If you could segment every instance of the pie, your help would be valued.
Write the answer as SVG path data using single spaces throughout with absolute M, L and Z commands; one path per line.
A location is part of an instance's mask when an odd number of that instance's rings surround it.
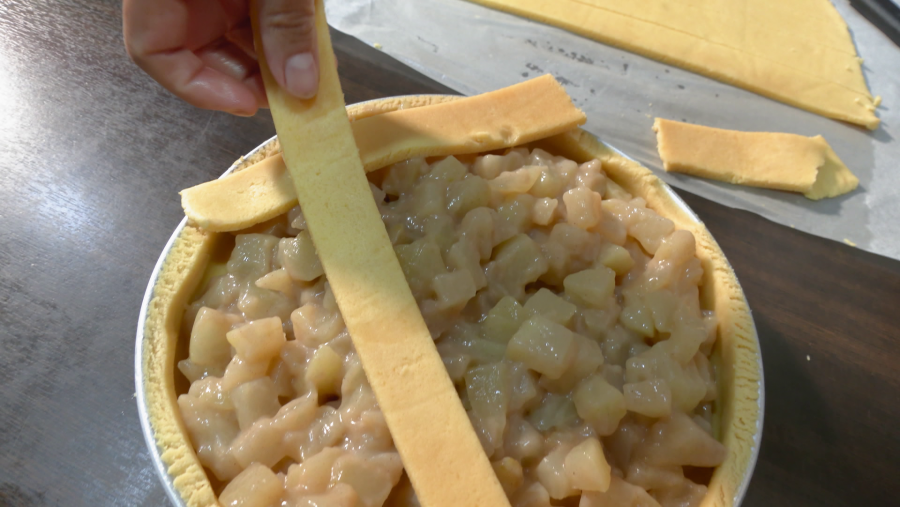
M 486 153 L 405 160 L 369 174 L 372 192 L 403 271 L 486 455 L 512 505 L 543 506 L 557 500 L 582 505 L 733 505 L 753 468 L 761 426 L 762 369 L 753 321 L 735 275 L 709 232 L 658 178 L 579 128 L 522 145 Z M 332 295 L 299 206 L 270 220 L 233 233 L 211 232 L 189 224 L 180 232 L 166 255 L 147 310 L 142 359 L 143 388 L 154 439 L 176 489 L 186 505 L 415 505 L 414 493 Z M 279 153 L 276 140 L 239 164 L 238 171 Z M 391 99 L 385 109 L 422 106 L 446 98 Z M 349 106 L 350 119 L 372 107 Z

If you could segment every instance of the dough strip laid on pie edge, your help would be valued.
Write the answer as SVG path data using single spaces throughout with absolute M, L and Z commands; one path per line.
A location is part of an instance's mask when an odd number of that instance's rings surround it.
M 508 87 L 479 95 L 427 106 L 382 113 L 352 122 L 351 126 L 365 171 L 370 172 L 410 158 L 443 156 L 482 152 L 515 146 L 565 132 L 585 123 L 585 114 L 574 106 L 562 86 L 549 74 Z M 206 230 L 220 232 L 240 230 L 276 217 L 296 205 L 297 197 L 282 156 L 277 154 L 230 176 L 198 185 L 181 191 L 182 206 L 189 220 Z
M 339 81 L 322 0 L 315 2 L 320 71 L 319 91 L 316 97 L 305 101 L 290 96 L 278 86 L 267 66 L 259 36 L 256 4 L 251 7 L 259 62 L 269 102 L 286 161 L 315 246 L 350 335 L 419 501 L 425 507 L 506 506 L 510 504 L 485 454 L 443 364 L 403 274 L 371 193 L 351 130 Z

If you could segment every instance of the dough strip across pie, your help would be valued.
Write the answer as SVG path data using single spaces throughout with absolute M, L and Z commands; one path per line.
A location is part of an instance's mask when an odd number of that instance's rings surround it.
M 472 97 L 460 98 L 425 106 L 397 110 L 357 119 L 350 124 L 366 172 L 370 172 L 410 158 L 443 156 L 482 152 L 519 145 L 568 131 L 586 121 L 585 115 L 574 106 L 562 86 L 549 74 L 516 85 Z M 206 230 L 222 232 L 239 230 L 271 219 L 287 211 L 298 203 L 296 193 L 282 156 L 278 154 L 230 176 L 198 185 L 181 191 L 182 207 L 190 220 Z
M 320 67 L 319 95 L 309 101 L 292 98 L 279 88 L 266 65 L 263 53 L 258 56 L 274 121 L 306 221 L 336 301 L 406 469 L 421 504 L 430 507 L 501 506 L 510 504 L 483 450 L 438 353 L 399 264 L 371 193 L 351 130 L 341 90 L 322 1 L 318 0 L 315 5 Z M 257 31 L 256 48 L 262 48 Z

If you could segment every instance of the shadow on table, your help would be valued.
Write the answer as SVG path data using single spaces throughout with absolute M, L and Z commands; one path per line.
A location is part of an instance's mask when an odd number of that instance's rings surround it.
M 45 505 L 45 497 L 43 493 L 32 491 L 22 487 L 17 484 L 8 482 L 0 483 L 0 506 L 34 507 Z
M 823 395 L 811 373 L 810 363 L 763 315 L 754 314 L 763 356 L 766 391 L 765 421 L 761 451 L 753 478 L 743 507 L 816 505 L 817 507 L 859 505 L 887 505 L 886 499 L 876 499 L 877 491 L 862 491 L 863 471 L 853 464 L 859 459 L 851 454 L 851 443 L 835 424 L 834 407 Z M 864 498 L 868 494 L 874 498 Z

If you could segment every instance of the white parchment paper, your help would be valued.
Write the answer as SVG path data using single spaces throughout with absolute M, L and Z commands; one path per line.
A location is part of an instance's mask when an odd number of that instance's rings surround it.
M 864 63 L 863 70 L 872 93 L 884 97 L 877 111 L 882 125 L 874 131 L 831 120 L 704 77 L 577 36 L 563 30 L 459 0 L 328 0 L 325 7 L 332 26 L 384 51 L 425 74 L 466 95 L 489 91 L 549 72 L 563 83 L 576 104 L 588 114 L 586 129 L 655 171 L 667 183 L 731 207 L 752 211 L 779 223 L 837 241 L 847 240 L 864 249 L 900 260 L 900 94 L 900 49 L 849 6 L 848 0 L 835 0 L 836 7 L 847 22 Z M 664 172 L 656 149 L 656 140 L 651 128 L 655 116 L 727 129 L 788 132 L 806 135 L 822 135 L 860 180 L 860 187 L 848 195 L 816 202 L 795 194 L 736 186 Z

